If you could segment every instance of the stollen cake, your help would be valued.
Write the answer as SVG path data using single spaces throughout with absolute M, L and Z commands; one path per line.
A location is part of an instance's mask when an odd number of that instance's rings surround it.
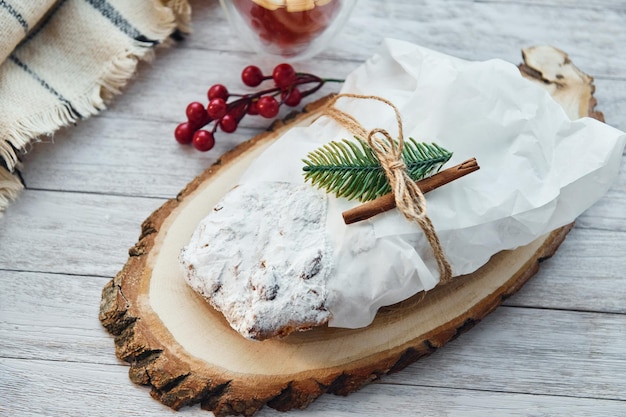
M 454 276 L 473 273 L 499 251 L 517 248 L 571 222 L 604 195 L 619 172 L 626 134 L 592 118 L 572 120 L 544 89 L 524 79 L 514 65 L 497 59 L 481 62 L 464 61 L 406 42 L 387 39 L 375 55 L 348 76 L 341 92 L 382 97 L 395 105 L 400 113 L 405 136 L 436 143 L 454 153 L 450 166 L 473 157 L 480 161 L 481 170 L 427 194 L 428 213 Z M 380 306 L 392 305 L 439 284 L 439 272 L 433 253 L 419 226 L 406 220 L 396 209 L 352 225 L 344 225 L 341 213 L 358 203 L 326 194 L 303 180 L 303 157 L 326 143 L 353 137 L 350 131 L 328 117 L 321 117 L 285 131 L 252 162 L 234 189 L 227 193 L 216 207 L 206 207 L 208 214 L 200 223 L 179 255 L 181 269 L 187 284 L 223 314 L 233 328 L 247 338 L 261 340 L 326 324 L 333 327 L 358 328 L 371 324 Z M 372 102 L 346 99 L 337 105 L 361 123 L 365 132 L 379 127 L 397 135 L 396 118 L 391 110 Z
M 325 227 L 327 198 L 323 192 L 313 191 L 308 186 L 285 183 L 261 183 L 240 185 L 229 193 L 198 226 L 189 243 L 180 253 L 180 261 L 188 284 L 224 315 L 233 328 L 247 338 L 259 340 L 277 336 L 283 336 L 296 330 L 303 330 L 326 323 L 331 315 L 325 307 L 327 292 L 324 284 L 331 268 L 331 255 Z

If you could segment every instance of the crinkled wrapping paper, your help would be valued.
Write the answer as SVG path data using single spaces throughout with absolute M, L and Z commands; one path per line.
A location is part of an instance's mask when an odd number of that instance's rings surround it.
M 448 167 L 475 156 L 482 169 L 426 195 L 428 211 L 455 275 L 471 273 L 487 262 L 492 255 L 502 250 L 516 248 L 572 221 L 605 194 L 618 173 L 626 137 L 623 132 L 590 118 L 571 120 L 547 92 L 522 77 L 515 65 L 499 60 L 468 62 L 402 41 L 386 40 L 377 53 L 347 77 L 342 92 L 381 96 L 393 102 L 400 109 L 405 135 L 426 142 L 435 142 L 455 153 Z M 333 271 L 327 282 L 328 307 L 332 314 L 330 326 L 355 328 L 369 325 L 379 307 L 401 301 L 420 291 L 432 289 L 439 282 L 439 273 L 430 248 L 417 225 L 408 223 L 396 209 L 363 222 L 347 226 L 343 223 L 341 212 L 359 203 L 329 196 L 327 231 L 334 250 Z M 321 117 L 310 126 L 292 128 L 272 145 L 248 170 L 240 182 L 269 181 L 303 182 L 302 160 L 308 153 L 330 141 L 351 138 L 351 133 L 327 117 Z M 394 135 L 398 132 L 393 110 L 378 102 L 343 98 L 337 106 L 356 117 L 366 129 L 386 128 Z

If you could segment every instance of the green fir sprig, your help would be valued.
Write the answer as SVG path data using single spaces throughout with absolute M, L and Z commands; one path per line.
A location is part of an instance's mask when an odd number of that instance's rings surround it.
M 382 167 L 375 153 L 365 141 L 355 137 L 356 142 L 345 139 L 339 142 L 333 141 L 309 153 L 303 161 L 305 165 L 303 168 L 305 181 L 309 181 L 314 185 L 340 197 L 362 201 L 369 201 L 389 193 L 391 189 Z M 434 143 L 428 144 L 415 141 L 412 137 L 405 141 L 401 156 L 407 167 L 407 172 L 411 179 L 415 181 L 426 177 L 439 171 L 444 164 L 451 158 L 452 153 Z

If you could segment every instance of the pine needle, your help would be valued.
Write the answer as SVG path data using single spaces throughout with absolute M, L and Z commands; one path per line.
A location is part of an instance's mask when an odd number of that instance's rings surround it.
M 303 167 L 305 181 L 310 181 L 315 187 L 326 189 L 328 193 L 333 193 L 338 197 L 344 197 L 351 200 L 368 201 L 389 193 L 391 189 L 384 172 L 373 150 L 362 139 L 356 138 L 357 142 L 344 139 L 339 142 L 333 141 L 308 154 Z M 402 153 L 402 157 L 407 167 L 407 172 L 412 180 L 416 181 L 438 172 L 441 168 L 451 157 L 452 153 L 433 143 L 429 144 L 417 142 L 412 137 L 405 141 Z

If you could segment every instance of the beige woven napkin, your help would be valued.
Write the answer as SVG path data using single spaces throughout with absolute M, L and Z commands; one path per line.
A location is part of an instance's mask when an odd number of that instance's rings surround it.
M 175 31 L 187 32 L 190 10 L 187 0 L 0 0 L 0 214 L 23 187 L 16 170 L 19 166 L 19 156 L 33 140 L 52 133 L 60 127 L 74 123 L 104 109 L 107 101 L 121 89 L 134 72 L 139 59 L 149 58 L 156 46 L 164 44 Z

